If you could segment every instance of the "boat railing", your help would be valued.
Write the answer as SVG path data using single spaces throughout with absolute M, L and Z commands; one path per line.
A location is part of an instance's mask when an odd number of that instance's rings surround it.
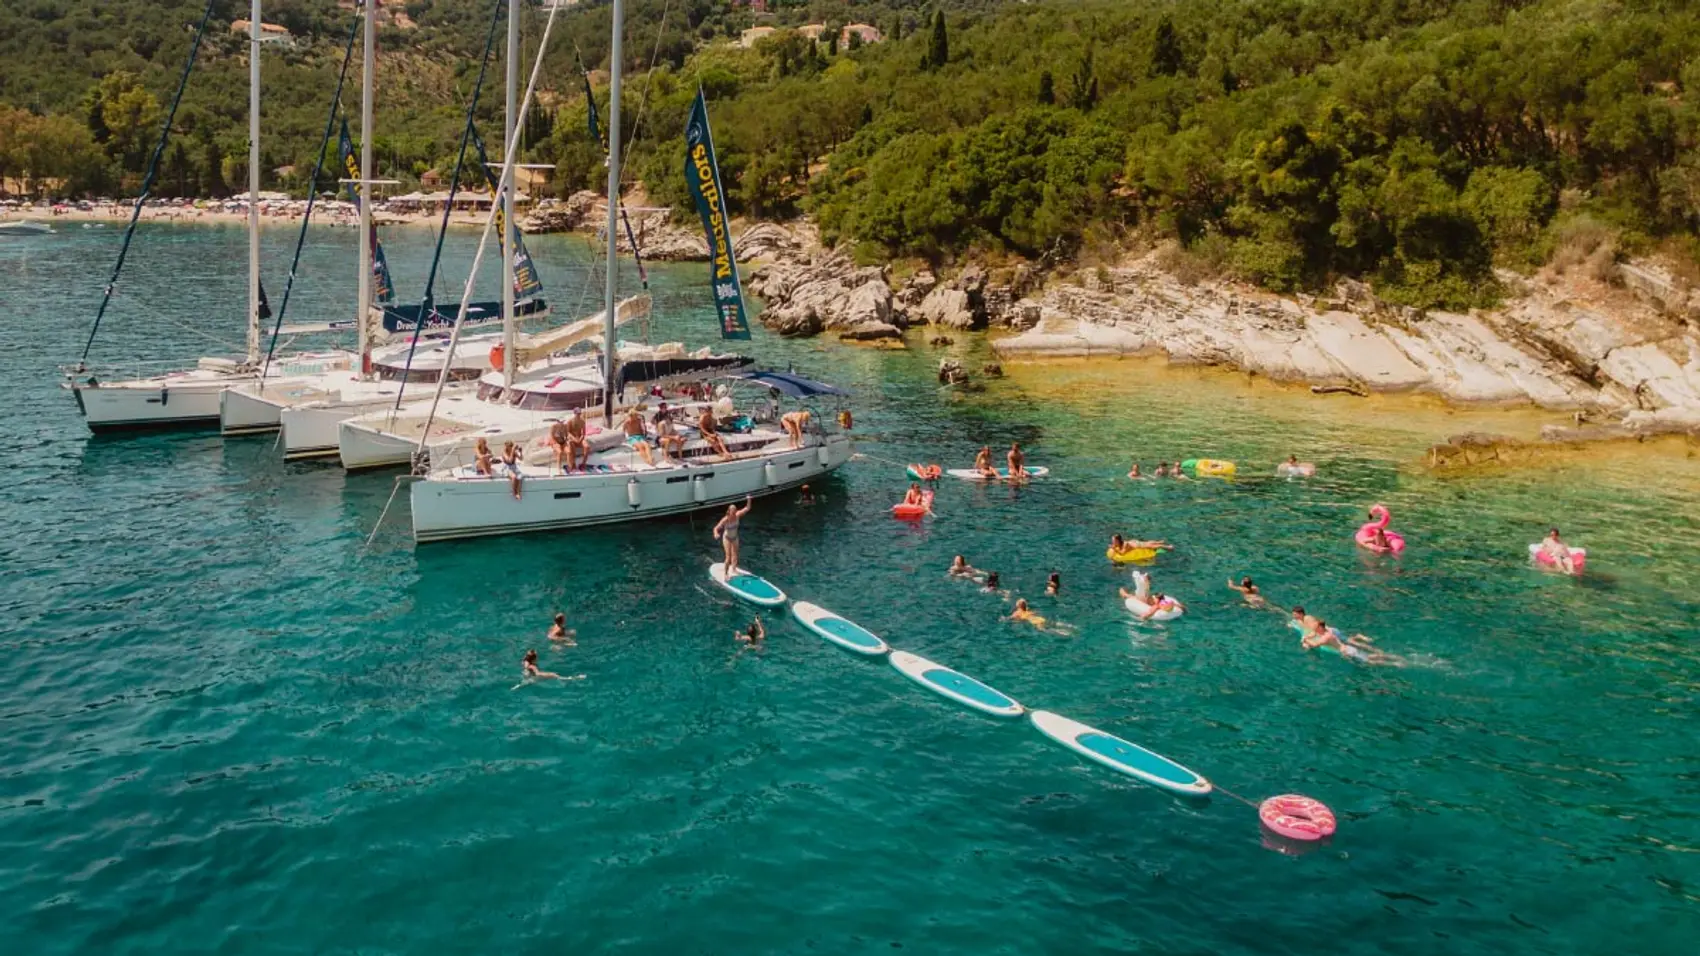
M 108 382 L 151 378 L 171 373 L 194 370 L 200 366 L 186 366 L 184 359 L 132 360 L 95 363 L 82 363 L 60 366 L 60 370 L 68 381 L 80 380 L 86 382 L 92 380 Z M 257 369 L 242 362 L 232 362 L 228 370 L 233 375 L 245 372 L 257 374 Z

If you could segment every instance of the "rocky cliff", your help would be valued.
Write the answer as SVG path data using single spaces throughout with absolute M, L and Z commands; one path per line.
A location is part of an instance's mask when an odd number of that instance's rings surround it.
M 754 225 L 735 238 L 739 261 L 760 263 L 746 274 L 746 289 L 766 302 L 759 321 L 782 335 L 832 334 L 849 341 L 899 341 L 910 327 L 930 325 L 956 330 L 1007 329 L 992 345 L 1004 359 L 1163 354 L 1172 362 L 1229 366 L 1277 380 L 1351 391 L 1420 391 L 1463 403 L 1527 403 L 1570 411 L 1591 424 L 1590 437 L 1700 431 L 1700 293 L 1647 262 L 1618 265 L 1606 283 L 1580 275 L 1500 276 L 1512 293 L 1502 308 L 1465 314 L 1392 307 L 1377 300 L 1362 283 L 1343 281 L 1327 297 L 1282 297 L 1233 282 L 1184 283 L 1162 267 L 1160 253 L 1151 253 L 1115 268 L 1081 271 L 1067 279 L 1043 276 L 1026 265 L 991 273 L 972 264 L 948 281 L 923 270 L 897 279 L 889 266 L 857 266 L 845 250 L 824 249 L 811 225 Z M 708 251 L 699 230 L 668 225 L 665 214 L 648 214 L 632 221 L 646 258 L 705 259 Z M 591 213 L 602 208 L 599 196 L 584 192 L 531 218 L 528 228 L 596 228 Z

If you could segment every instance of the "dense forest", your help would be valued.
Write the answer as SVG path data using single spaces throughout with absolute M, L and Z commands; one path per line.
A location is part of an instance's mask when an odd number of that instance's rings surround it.
M 721 163 L 735 211 L 772 218 L 811 213 L 829 239 L 854 241 L 860 256 L 947 259 L 971 250 L 1055 259 L 1095 255 L 1134 239 L 1175 238 L 1192 265 L 1286 290 L 1314 287 L 1338 275 L 1364 276 L 1395 301 L 1466 306 L 1493 297 L 1492 267 L 1532 268 L 1577 235 L 1626 247 L 1655 244 L 1693 263 L 1700 207 L 1700 16 L 1687 0 L 1074 0 L 772 4 L 763 16 L 722 0 L 632 0 L 624 39 L 630 182 L 641 182 L 650 200 L 683 208 L 682 126 L 697 87 L 709 94 Z M 0 9 L 0 105 L 0 173 L 26 177 L 57 161 L 72 190 L 133 184 L 202 4 L 193 0 L 109 4 L 92 0 L 23 0 Z M 412 28 L 384 28 L 378 148 L 387 174 L 405 178 L 448 165 L 489 19 L 489 0 L 415 0 L 405 6 Z M 310 166 L 352 13 L 329 0 L 273 0 L 266 14 L 302 39 L 267 65 L 267 166 Z M 592 70 L 605 112 L 608 8 L 593 4 L 566 13 L 547 63 L 548 96 L 527 123 L 528 159 L 558 164 L 555 190 L 597 188 L 602 156 L 587 131 L 580 62 Z M 186 100 L 164 186 L 208 193 L 237 180 L 244 154 L 246 48 L 224 21 Z M 818 42 L 783 29 L 745 49 L 734 38 L 750 24 L 827 23 Z M 884 41 L 838 43 L 838 24 L 874 23 Z M 491 86 L 479 113 L 490 140 L 501 95 Z M 534 44 L 543 12 L 527 10 L 523 29 Z M 217 15 L 244 16 L 247 5 L 230 4 Z

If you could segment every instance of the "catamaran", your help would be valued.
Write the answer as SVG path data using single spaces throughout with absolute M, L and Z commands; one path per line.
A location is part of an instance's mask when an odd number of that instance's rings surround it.
M 600 376 L 584 375 L 586 384 L 603 384 L 601 430 L 587 433 L 592 451 L 580 470 L 563 475 L 553 462 L 535 464 L 528 457 L 511 470 L 432 449 L 424 476 L 411 487 L 413 534 L 419 542 L 585 526 L 642 519 L 713 507 L 793 488 L 829 473 L 851 459 L 851 443 L 847 433 L 830 431 L 826 414 L 779 414 L 779 399 L 807 400 L 846 394 L 838 388 L 782 372 L 737 372 L 727 385 L 755 386 L 767 394 L 740 416 L 731 387 L 711 403 L 686 403 L 673 430 L 687 440 L 673 454 L 652 452 L 648 462 L 623 429 L 611 426 L 629 366 L 615 339 L 620 179 L 621 0 L 612 0 L 612 23 L 607 248 L 603 345 Z M 713 284 L 723 338 L 749 338 L 748 326 L 728 230 L 703 93 L 699 90 L 686 131 L 686 171 L 710 241 Z M 703 412 L 717 420 L 715 437 L 690 427 L 690 422 Z M 417 447 L 430 447 L 432 419 L 427 418 Z M 502 169 L 504 182 L 512 181 L 512 151 Z M 659 415 L 665 389 L 650 392 Z

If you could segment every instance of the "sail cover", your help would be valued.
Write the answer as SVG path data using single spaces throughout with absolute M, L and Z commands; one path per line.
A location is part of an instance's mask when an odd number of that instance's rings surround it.
M 383 249 L 378 239 L 375 222 L 370 222 L 370 246 L 372 253 L 372 288 L 373 300 L 378 303 L 388 303 L 394 300 L 394 288 Z M 351 203 L 358 209 L 360 204 L 359 192 L 356 181 L 360 179 L 360 173 L 348 124 L 344 118 L 339 139 L 340 162 L 347 180 L 346 191 Z
M 705 98 L 699 88 L 686 128 L 686 154 L 685 171 L 687 184 L 698 209 L 706 234 L 710 253 L 712 288 L 719 317 L 722 337 L 728 339 L 749 339 L 750 335 L 732 243 L 724 207 L 724 194 L 710 133 Z

